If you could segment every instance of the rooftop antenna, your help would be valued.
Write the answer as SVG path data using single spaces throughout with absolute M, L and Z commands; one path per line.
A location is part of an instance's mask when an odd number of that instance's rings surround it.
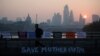
M 36 13 L 36 19 L 35 28 L 38 28 L 38 15 Z
M 36 24 L 38 24 L 38 20 L 37 22 L 38 18 L 38 15 L 36 13 Z

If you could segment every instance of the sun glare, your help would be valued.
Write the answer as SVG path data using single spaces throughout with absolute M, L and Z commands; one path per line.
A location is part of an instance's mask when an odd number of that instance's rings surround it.
M 83 15 L 83 18 L 87 18 L 87 15 Z

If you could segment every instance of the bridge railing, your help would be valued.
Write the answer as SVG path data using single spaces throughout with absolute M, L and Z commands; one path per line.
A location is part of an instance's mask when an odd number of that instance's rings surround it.
M 44 46 L 41 46 L 41 48 L 44 47 L 58 47 L 65 48 L 63 47 L 67 48 L 71 47 L 75 48 L 79 47 L 77 48 L 81 48 L 85 50 L 85 53 L 93 54 L 91 53 L 99 54 L 100 52 L 100 39 L 39 39 L 38 38 L 39 42 Z M 30 48 L 33 47 L 34 49 L 35 45 L 35 42 L 37 39 L 8 39 L 10 40 L 4 39 L 0 39 L 0 52 L 3 48 L 3 50 L 7 50 L 6 49 L 10 51 L 9 49 L 13 50 L 14 51 L 13 49 L 17 50 L 17 49 L 21 50 L 22 47 L 26 47 Z

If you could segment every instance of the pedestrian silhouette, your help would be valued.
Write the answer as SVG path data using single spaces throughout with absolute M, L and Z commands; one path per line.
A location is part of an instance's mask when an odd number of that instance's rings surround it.
M 43 31 L 43 30 L 37 26 L 39 25 L 37 24 L 35 25 L 36 31 L 35 29 L 36 34 L 36 38 L 40 39 L 41 37 L 42 39 Z
M 35 26 L 35 30 L 36 36 L 35 34 L 36 38 L 35 45 L 36 46 L 38 47 L 43 46 L 42 43 L 39 42 L 42 37 L 43 34 L 43 30 L 40 28 L 39 27 L 37 23 Z

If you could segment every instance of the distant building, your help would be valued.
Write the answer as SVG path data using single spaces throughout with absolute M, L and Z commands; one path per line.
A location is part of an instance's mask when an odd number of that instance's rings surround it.
M 95 14 L 93 15 L 92 16 L 92 21 L 95 22 L 100 20 L 99 17 L 100 16 Z
M 6 17 L 2 17 L 0 21 L 0 23 L 7 24 L 8 20 L 8 18 Z
M 70 25 L 73 25 L 74 23 L 74 18 L 73 11 L 71 9 L 69 17 Z
M 80 27 L 83 27 L 85 24 L 85 20 L 80 13 L 79 23 Z
M 54 15 L 52 19 L 52 24 L 50 25 L 56 26 L 60 26 L 61 24 L 61 17 L 60 13 L 54 13 Z
M 39 27 L 43 29 L 44 30 L 48 27 L 48 23 L 46 22 L 41 22 L 39 25 Z
M 25 22 L 28 24 L 31 24 L 32 22 L 30 15 L 28 13 L 28 17 L 27 15 Z
M 29 13 L 27 17 L 26 17 L 24 30 L 27 31 L 32 31 L 32 21 L 30 16 Z
M 22 21 L 22 18 L 20 17 L 19 16 L 16 20 L 17 22 Z
M 43 26 L 41 27 L 45 27 L 46 25 L 48 26 L 49 25 L 48 29 L 54 31 L 60 31 L 58 30 L 64 31 L 81 31 L 81 30 L 85 24 L 85 18 L 81 17 L 83 16 L 81 15 L 80 14 L 79 21 L 75 21 L 74 19 L 74 15 L 72 9 L 70 12 L 69 9 L 68 5 L 65 5 L 63 12 L 63 22 L 62 19 L 62 15 L 61 17 L 60 13 L 54 13 L 54 14 L 51 21 L 49 20 L 48 19 L 46 23 L 43 23 L 39 24 Z M 48 27 L 46 27 L 46 28 L 47 28 Z M 63 29 L 64 30 L 62 30 L 62 29 Z
M 48 25 L 52 24 L 51 23 L 50 19 L 48 19 L 47 22 Z
M 70 22 L 69 17 L 69 8 L 67 4 L 64 8 L 63 15 L 63 25 L 69 25 Z

